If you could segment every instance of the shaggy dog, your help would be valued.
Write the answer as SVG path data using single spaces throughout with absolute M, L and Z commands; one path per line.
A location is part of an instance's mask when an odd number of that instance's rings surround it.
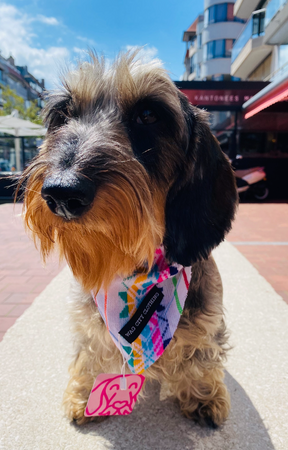
M 229 396 L 224 382 L 223 363 L 228 346 L 223 314 L 221 278 L 210 252 L 224 239 L 231 226 L 237 202 L 234 176 L 229 163 L 209 129 L 206 113 L 191 105 L 186 98 L 175 86 L 165 71 L 154 62 L 141 64 L 134 54 L 127 53 L 119 56 L 111 67 L 106 68 L 104 62 L 91 53 L 89 62 L 84 62 L 64 77 L 63 88 L 50 94 L 44 113 L 48 132 L 38 155 L 24 173 L 20 184 L 25 188 L 24 209 L 25 222 L 38 244 L 44 260 L 55 246 L 68 263 L 76 279 L 71 294 L 73 302 L 71 311 L 77 345 L 75 359 L 70 368 L 70 380 L 64 396 L 64 404 L 67 416 L 79 424 L 89 420 L 84 415 L 85 406 L 95 379 L 99 373 L 120 373 L 123 358 L 111 337 L 92 297 L 91 290 L 107 289 L 117 274 L 124 278 L 138 271 L 149 271 L 157 248 L 162 244 L 167 261 L 192 267 L 192 277 L 183 313 L 173 338 L 161 357 L 144 372 L 146 379 L 155 379 L 168 386 L 170 394 L 178 399 L 182 413 L 202 424 L 219 425 L 227 418 L 230 405 Z

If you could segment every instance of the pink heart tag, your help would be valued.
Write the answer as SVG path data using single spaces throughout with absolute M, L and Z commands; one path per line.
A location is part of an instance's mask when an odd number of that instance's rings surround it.
M 135 374 L 129 374 L 125 375 L 125 384 L 124 382 L 123 375 L 107 374 L 101 374 L 97 376 L 92 389 L 86 406 L 84 415 L 87 417 L 95 416 L 126 415 L 131 413 L 135 405 L 139 393 L 143 385 L 145 378 L 143 375 Z

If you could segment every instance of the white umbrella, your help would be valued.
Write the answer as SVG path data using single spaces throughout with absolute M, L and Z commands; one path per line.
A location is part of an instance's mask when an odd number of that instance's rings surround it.
M 5 133 L 11 135 L 15 137 L 15 143 L 16 165 L 16 171 L 20 171 L 21 167 L 20 158 L 20 142 L 19 138 L 21 137 L 44 136 L 47 130 L 42 126 L 29 121 L 18 118 L 15 112 L 10 115 L 4 116 L 0 116 L 0 132 Z
M 0 131 L 15 136 L 19 137 L 36 136 L 43 136 L 46 132 L 46 128 L 38 124 L 36 124 L 28 120 L 24 120 L 17 117 L 13 114 L 5 116 L 0 116 Z

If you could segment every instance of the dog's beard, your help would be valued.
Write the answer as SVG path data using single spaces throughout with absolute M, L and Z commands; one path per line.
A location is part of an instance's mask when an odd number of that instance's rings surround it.
M 98 289 L 102 287 L 107 288 L 116 274 L 124 276 L 130 275 L 137 269 L 150 268 L 153 262 L 155 250 L 162 242 L 164 229 L 164 205 L 163 196 L 155 189 L 157 196 L 152 193 L 147 176 L 138 177 L 133 181 L 118 175 L 110 176 L 110 182 L 105 184 L 98 189 L 92 207 L 82 218 L 71 221 L 66 221 L 52 213 L 41 196 L 44 167 L 38 166 L 31 169 L 25 190 L 24 215 L 25 224 L 31 230 L 35 243 L 39 248 L 44 261 L 56 246 L 61 258 L 65 258 L 71 268 L 74 275 L 86 290 Z

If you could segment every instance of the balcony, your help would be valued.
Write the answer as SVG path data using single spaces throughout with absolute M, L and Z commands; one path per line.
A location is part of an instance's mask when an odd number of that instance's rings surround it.
M 287 44 L 288 28 L 288 0 L 271 0 L 268 4 L 266 9 L 265 26 L 265 43 L 272 45 L 278 45 Z
M 232 49 L 231 68 L 231 75 L 238 77 L 245 80 L 249 75 L 261 62 L 265 58 L 271 53 L 271 46 L 265 45 L 263 41 L 265 32 L 264 23 L 265 25 L 265 8 L 254 12 L 246 24 L 242 32 L 236 41 Z
M 235 4 L 234 5 L 234 16 L 236 16 L 240 18 L 245 19 L 249 18 L 253 12 L 257 7 L 259 0 L 236 0 Z
M 192 58 L 193 56 L 197 51 L 197 44 L 195 39 L 193 42 L 191 42 L 189 49 L 189 53 L 188 51 L 189 58 Z

